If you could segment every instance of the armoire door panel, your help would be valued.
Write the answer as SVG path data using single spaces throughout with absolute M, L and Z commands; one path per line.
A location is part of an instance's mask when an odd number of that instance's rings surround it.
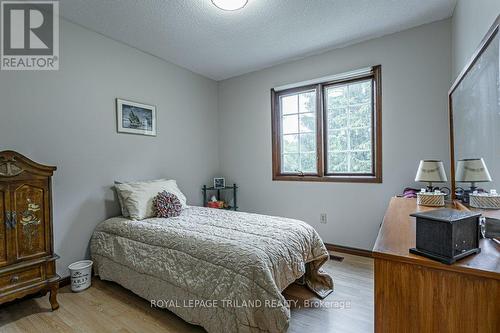
M 30 181 L 30 183 L 19 183 L 11 184 L 11 202 L 12 214 L 15 214 L 13 218 L 16 222 L 15 230 L 16 234 L 16 256 L 18 260 L 42 256 L 49 254 L 50 248 L 48 245 L 47 235 L 50 227 L 49 222 L 49 215 L 48 184 L 44 181 Z
M 7 265 L 9 262 L 9 238 L 11 235 L 9 229 L 8 231 L 10 225 L 8 219 L 10 219 L 10 212 L 9 201 L 8 186 L 4 184 L 0 183 L 0 267 Z

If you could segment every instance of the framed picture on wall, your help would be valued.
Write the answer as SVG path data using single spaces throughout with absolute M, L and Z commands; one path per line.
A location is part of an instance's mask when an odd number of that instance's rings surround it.
M 225 178 L 214 178 L 214 186 L 212 186 L 216 189 L 220 189 L 225 188 Z
M 122 133 L 135 134 L 151 136 L 156 136 L 156 107 L 151 105 L 143 104 L 122 99 L 116 99 L 117 115 L 117 132 Z

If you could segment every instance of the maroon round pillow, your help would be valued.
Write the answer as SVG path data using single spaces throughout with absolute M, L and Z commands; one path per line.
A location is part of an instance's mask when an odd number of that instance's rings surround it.
M 166 218 L 179 216 L 182 210 L 182 206 L 180 201 L 177 196 L 167 191 L 162 191 L 156 196 L 153 201 L 153 207 L 156 217 Z

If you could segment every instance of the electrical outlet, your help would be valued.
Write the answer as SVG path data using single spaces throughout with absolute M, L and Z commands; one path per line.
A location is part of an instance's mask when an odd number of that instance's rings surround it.
M 322 213 L 320 216 L 320 223 L 325 224 L 327 223 L 327 215 L 326 213 Z

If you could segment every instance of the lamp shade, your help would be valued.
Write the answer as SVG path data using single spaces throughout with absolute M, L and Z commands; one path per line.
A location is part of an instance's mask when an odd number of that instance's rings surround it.
M 436 160 L 422 160 L 419 165 L 415 179 L 416 182 L 446 182 L 447 178 L 443 162 Z
M 492 179 L 483 158 L 477 159 L 465 159 L 457 161 L 457 166 L 455 180 L 458 182 L 488 182 L 492 181 Z

